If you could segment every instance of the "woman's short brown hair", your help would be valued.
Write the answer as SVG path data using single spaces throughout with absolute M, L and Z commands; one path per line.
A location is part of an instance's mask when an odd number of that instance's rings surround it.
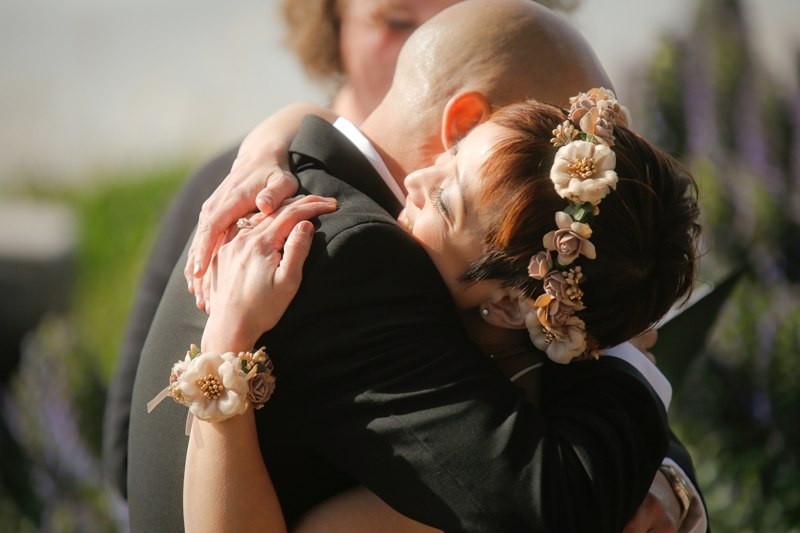
M 630 339 L 645 330 L 665 314 L 675 302 L 688 293 L 694 282 L 697 239 L 700 233 L 695 181 L 680 163 L 626 128 L 618 126 L 615 130 L 616 171 L 619 177 L 617 187 L 600 203 L 600 213 L 592 221 L 592 243 L 596 246 L 597 256 L 595 260 L 579 259 L 586 280 L 582 285 L 586 309 L 577 314 L 585 321 L 589 339 L 599 347 L 611 346 Z M 484 256 L 469 268 L 464 280 L 497 279 L 529 296 L 541 295 L 542 283 L 527 276 L 527 265 L 532 255 L 543 249 L 542 238 L 555 227 L 555 212 L 565 209 L 567 202 L 556 194 L 549 175 L 557 150 L 550 142 L 552 130 L 566 118 L 566 111 L 533 100 L 500 109 L 490 120 L 509 129 L 509 135 L 497 146 L 483 169 L 483 186 L 478 200 L 483 215 L 489 217 L 489 230 L 484 237 Z

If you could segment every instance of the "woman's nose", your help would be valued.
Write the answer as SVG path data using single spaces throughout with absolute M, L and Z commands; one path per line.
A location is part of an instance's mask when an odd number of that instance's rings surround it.
M 406 177 L 404 184 L 407 191 L 409 201 L 416 207 L 420 209 L 425 205 L 425 180 L 426 169 L 414 171 Z

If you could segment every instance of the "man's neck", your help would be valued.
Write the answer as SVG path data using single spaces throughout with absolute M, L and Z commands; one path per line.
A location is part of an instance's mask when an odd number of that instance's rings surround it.
M 406 148 L 398 142 L 390 121 L 382 119 L 381 107 L 380 106 L 358 127 L 361 131 L 370 141 L 383 160 L 392 176 L 405 195 L 407 192 L 404 183 L 405 178 L 408 172 L 415 169 L 406 169 L 403 163 Z

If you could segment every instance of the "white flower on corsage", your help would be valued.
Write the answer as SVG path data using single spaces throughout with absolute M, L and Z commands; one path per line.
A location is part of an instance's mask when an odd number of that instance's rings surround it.
M 221 354 L 204 353 L 194 358 L 178 379 L 176 387 L 180 392 L 182 398 L 192 414 L 202 420 L 213 422 L 223 420 L 232 416 L 244 413 L 248 405 L 246 400 L 249 387 L 246 373 L 242 370 L 239 358 L 232 351 Z
M 217 422 L 245 412 L 250 404 L 256 409 L 261 408 L 274 392 L 276 387 L 276 380 L 272 372 L 273 365 L 263 348 L 255 352 L 202 353 L 194 344 L 183 359 L 173 365 L 167 387 L 147 404 L 147 412 L 151 412 L 165 397 L 172 397 L 176 402 L 189 407 L 189 418 L 187 422 L 187 434 L 192 415 L 207 422 Z
M 560 148 L 556 154 L 554 163 L 550 173 L 550 178 L 553 183 L 558 194 L 571 202 L 580 204 L 588 202 L 596 206 L 608 193 L 610 189 L 615 189 L 618 179 L 617 175 L 614 170 L 616 161 L 614 152 L 606 145 L 577 140 Z
M 554 218 L 559 229 L 548 232 L 543 239 L 543 244 L 546 249 L 558 252 L 557 260 L 560 265 L 567 266 L 577 259 L 581 254 L 590 259 L 594 259 L 596 255 L 595 246 L 588 240 L 591 236 L 592 231 L 588 224 L 573 221 L 572 217 L 564 211 L 558 211 Z

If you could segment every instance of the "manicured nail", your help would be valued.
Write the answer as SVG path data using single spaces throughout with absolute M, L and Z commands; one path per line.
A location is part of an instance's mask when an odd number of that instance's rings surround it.
M 194 264 L 193 271 L 193 275 L 197 276 L 201 269 L 201 265 L 199 262 L 195 262 Z
M 308 236 L 312 236 L 314 233 L 314 229 L 313 224 L 309 223 L 306 223 L 301 225 L 301 230 L 304 234 Z

